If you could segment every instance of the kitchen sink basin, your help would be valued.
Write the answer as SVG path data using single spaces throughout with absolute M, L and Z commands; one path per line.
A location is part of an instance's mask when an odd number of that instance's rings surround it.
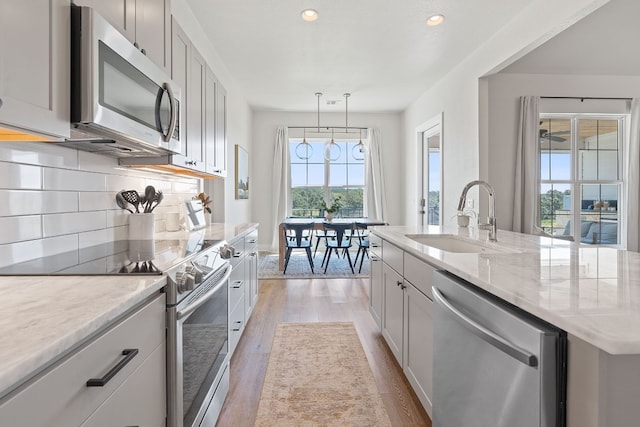
M 492 243 L 488 243 L 472 240 L 449 234 L 407 234 L 405 236 L 421 244 L 447 252 L 458 253 L 518 253 L 519 251 Z

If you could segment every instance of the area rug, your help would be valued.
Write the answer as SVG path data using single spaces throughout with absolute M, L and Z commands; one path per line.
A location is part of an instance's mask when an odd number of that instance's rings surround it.
M 255 426 L 392 426 L 353 323 L 278 323 L 276 329 L 256 418 Z
M 361 274 L 358 271 L 360 259 L 354 267 L 355 274 L 352 273 L 346 258 L 338 258 L 333 254 L 326 273 L 321 265 L 324 253 L 319 249 L 317 254 L 314 258 L 314 269 L 315 273 L 312 273 L 305 252 L 303 251 L 292 253 L 286 275 L 278 269 L 278 254 L 268 253 L 260 253 L 260 262 L 257 276 L 261 279 L 279 279 L 288 278 L 295 279 L 328 278 L 363 277 L 369 277 L 369 258 L 365 257 L 363 264 Z M 352 262 L 355 258 L 355 251 L 351 251 Z

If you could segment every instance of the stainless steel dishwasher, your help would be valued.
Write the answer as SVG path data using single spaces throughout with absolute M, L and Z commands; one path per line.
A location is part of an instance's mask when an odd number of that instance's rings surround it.
M 433 288 L 434 304 L 434 343 L 433 427 L 565 427 L 566 367 L 566 333 L 447 272 L 439 271 L 434 273 Z

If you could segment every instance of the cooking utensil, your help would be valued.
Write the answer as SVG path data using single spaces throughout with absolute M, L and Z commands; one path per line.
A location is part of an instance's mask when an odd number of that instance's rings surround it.
M 130 209 L 126 207 L 126 201 L 122 195 L 121 192 L 117 192 L 115 198 L 116 198 L 116 202 L 117 204 L 121 209 L 129 211 L 131 213 L 133 213 L 134 212 Z
M 150 208 L 149 212 L 152 212 L 160 203 L 163 200 L 164 196 L 161 190 L 158 190 L 155 195 L 154 199 L 155 205 L 154 205 Z
M 140 213 L 139 208 L 140 201 L 140 197 L 137 191 L 135 190 L 130 190 L 128 191 L 121 191 L 121 193 L 124 199 L 135 207 L 135 209 L 136 213 Z
M 154 201 L 156 196 L 156 192 L 155 188 L 151 185 L 148 185 L 145 189 L 145 193 L 144 197 L 145 201 L 143 210 L 145 213 L 149 213 L 151 208 L 151 206 Z

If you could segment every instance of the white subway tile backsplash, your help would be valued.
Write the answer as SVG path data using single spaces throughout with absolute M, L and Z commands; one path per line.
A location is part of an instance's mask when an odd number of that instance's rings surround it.
M 114 168 L 118 166 L 118 161 L 116 158 L 106 157 L 105 156 L 83 151 L 78 151 L 78 169 L 84 171 L 99 172 L 105 174 L 110 174 L 114 173 Z
M 41 239 L 42 237 L 41 217 L 38 215 L 34 215 L 30 216 L 19 216 L 0 218 L 0 244 L 3 244 L 28 240 Z
M 0 245 L 0 267 L 4 267 L 10 265 L 42 257 L 78 249 L 78 238 L 76 234 L 72 235 L 61 236 L 48 239 L 42 239 L 13 243 L 4 245 Z
M 164 200 L 155 211 L 157 215 L 156 231 L 163 231 L 166 212 L 180 212 L 185 201 L 189 200 L 199 192 L 202 180 L 186 177 L 155 174 L 151 172 L 118 167 L 116 159 L 43 143 L 19 143 L 0 143 L 0 267 L 58 253 L 112 241 L 128 239 L 128 221 L 131 214 L 117 207 L 115 193 L 123 189 L 134 189 L 143 194 L 145 187 L 150 184 L 164 193 Z
M 30 190 L 0 190 L 0 217 L 23 215 L 31 215 L 51 213 L 74 212 L 78 210 L 78 193 L 74 192 L 63 192 Z
M 113 241 L 113 233 L 110 229 L 106 228 L 102 229 L 88 232 L 79 233 L 78 236 L 79 248 L 85 248 Z
M 101 210 L 120 209 L 115 200 L 115 192 L 79 192 L 79 211 L 92 211 Z
M 118 210 L 107 211 L 107 228 L 115 227 L 128 226 L 128 215 L 132 215 L 128 212 L 123 210 L 118 209 Z
M 43 235 L 46 237 L 90 231 L 106 228 L 106 211 L 97 211 L 95 212 L 84 212 L 61 214 L 43 215 Z
M 22 142 L 6 143 L 3 142 L 0 146 L 0 161 L 10 162 L 69 169 L 76 169 L 78 166 L 78 152 L 75 150 L 49 143 Z
M 43 171 L 43 189 L 50 190 L 83 191 L 106 191 L 106 179 L 104 174 L 88 172 L 74 170 L 56 169 L 45 168 Z
M 0 188 L 11 189 L 40 189 L 42 185 L 42 169 L 37 166 L 26 165 L 13 163 L 0 162 Z

